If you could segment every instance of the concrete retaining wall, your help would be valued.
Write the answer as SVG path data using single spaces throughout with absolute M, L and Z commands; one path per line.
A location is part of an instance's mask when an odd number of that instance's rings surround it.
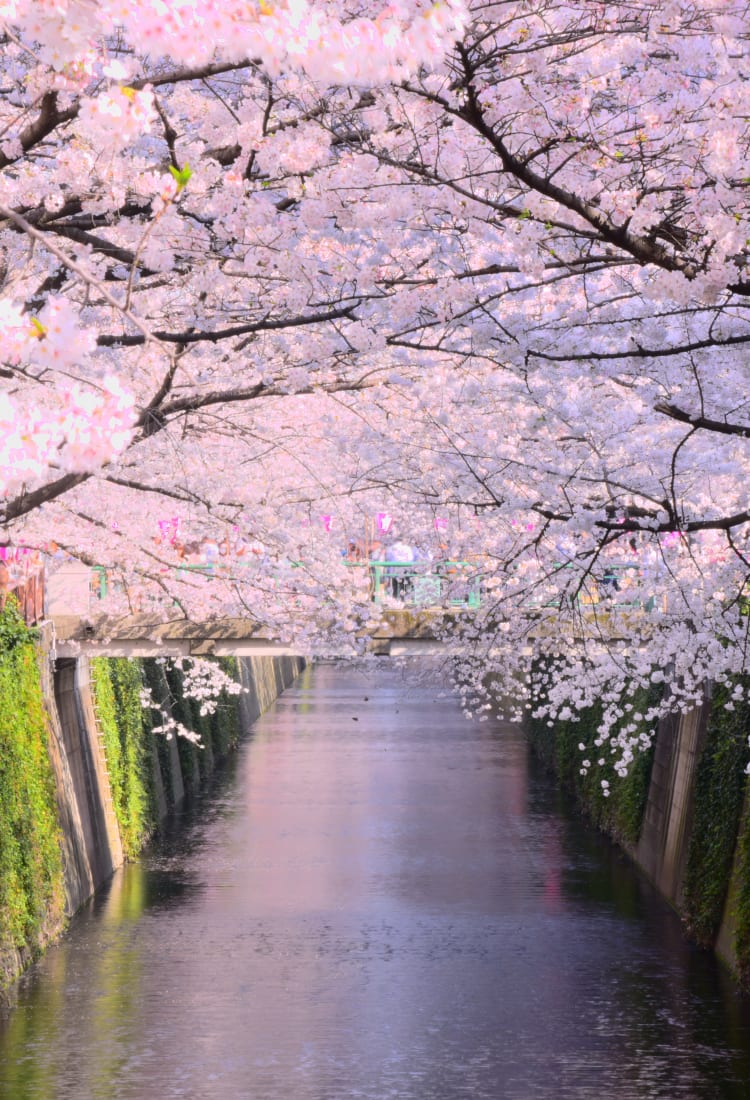
M 59 821 L 61 825 L 67 914 L 73 914 L 113 872 L 123 861 L 123 851 L 113 806 L 103 742 L 98 728 L 90 683 L 88 658 L 81 657 L 58 660 L 53 672 L 51 663 L 43 662 L 43 687 L 50 723 L 49 753 L 55 777 Z M 305 665 L 302 657 L 251 657 L 240 661 L 241 679 L 246 691 L 240 698 L 240 717 L 243 734 L 249 732 L 251 725 L 294 680 Z M 168 766 L 160 765 L 155 748 L 152 755 L 157 812 L 165 814 L 168 802 L 164 792 L 169 790 L 172 802 L 179 802 L 186 792 L 175 739 L 169 743 Z
M 750 834 L 748 783 L 744 774 L 744 747 L 749 730 L 747 710 L 734 709 L 731 717 L 726 716 L 726 690 L 707 685 L 701 703 L 688 712 L 663 717 L 656 733 L 650 777 L 644 767 L 620 806 L 614 798 L 605 812 L 598 791 L 578 778 L 574 746 L 581 740 L 589 744 L 595 736 L 600 714 L 593 708 L 584 715 L 580 733 L 570 723 L 560 722 L 560 729 L 548 728 L 543 720 L 529 724 L 529 737 L 542 758 L 574 792 L 582 808 L 603 829 L 611 833 L 684 920 L 686 931 L 705 947 L 711 944 L 744 984 L 750 986 L 747 945 L 748 838 Z M 736 946 L 738 933 L 742 942 L 739 961 Z M 627 816 L 617 816 L 624 804 Z M 744 812 L 739 819 L 744 790 Z M 638 836 L 637 842 L 625 839 Z
M 100 883 L 106 880 L 123 860 L 122 847 L 112 802 L 106 761 L 94 712 L 90 686 L 88 661 L 71 659 L 59 662 L 53 676 L 52 695 L 46 698 L 53 732 L 50 742 L 50 753 L 56 780 L 58 812 L 62 830 L 67 914 L 74 913 Z
M 682 899 L 687 858 L 691 834 L 696 770 L 705 741 L 706 725 L 710 711 L 710 702 L 706 699 L 702 706 L 682 715 L 671 715 L 661 721 L 655 743 L 655 755 L 643 828 L 633 857 L 668 900 L 679 909 Z
M 661 721 L 655 743 L 655 754 L 644 821 L 639 842 L 630 854 L 667 900 L 680 912 L 684 912 L 683 906 L 688 855 L 692 836 L 697 772 L 706 739 L 707 724 L 711 713 L 711 701 L 707 693 L 702 705 L 685 714 L 669 716 Z M 737 856 L 735 861 L 721 923 L 714 946 L 717 953 L 732 970 L 737 970 L 735 903 L 738 879 Z M 746 803 L 743 818 L 750 812 Z
M 240 710 L 243 732 L 248 730 L 254 721 L 269 708 L 282 691 L 294 681 L 304 667 L 305 663 L 303 658 L 288 656 L 276 657 L 249 657 L 241 659 L 240 664 L 241 683 L 246 690 L 240 697 Z

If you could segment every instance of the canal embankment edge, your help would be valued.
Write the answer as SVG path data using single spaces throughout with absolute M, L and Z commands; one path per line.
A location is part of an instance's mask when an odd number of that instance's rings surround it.
M 614 839 L 679 914 L 689 939 L 717 953 L 743 987 L 750 988 L 750 780 L 746 771 L 749 760 L 750 710 L 732 695 L 733 685 L 705 685 L 703 702 L 686 712 L 661 718 L 651 748 L 635 757 L 626 779 L 620 779 L 608 762 L 605 749 L 596 743 L 600 716 L 597 706 L 583 712 L 576 721 L 530 720 L 528 725 L 531 747 L 570 792 L 591 822 Z M 634 712 L 645 713 L 650 702 L 643 691 L 629 694 L 628 721 Z
M 34 958 L 61 934 L 69 919 L 127 858 L 134 858 L 168 812 L 192 789 L 199 787 L 286 687 L 290 686 L 306 664 L 302 657 L 270 656 L 219 659 L 226 671 L 243 685 L 243 693 L 224 697 L 214 713 L 203 714 L 199 705 L 181 694 L 181 673 L 152 658 L 54 658 L 54 634 L 48 626 L 24 635 L 19 625 L 19 638 L 7 652 L 0 637 L 0 696 L 7 681 L 9 700 L 0 699 L 0 828 L 4 829 L 0 855 L 0 999 Z M 202 747 L 152 732 L 153 720 L 140 695 L 144 686 L 158 693 L 178 721 L 201 734 Z M 25 722 L 27 710 L 35 722 Z

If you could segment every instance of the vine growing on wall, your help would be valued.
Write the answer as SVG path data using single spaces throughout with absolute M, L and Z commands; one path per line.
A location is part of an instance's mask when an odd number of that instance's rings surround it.
M 141 662 L 136 659 L 102 657 L 91 660 L 91 671 L 98 721 L 104 740 L 111 791 L 125 858 L 135 858 L 153 829 L 155 822 L 149 718 L 140 701 L 142 678 Z
M 34 633 L 25 626 L 12 598 L 0 613 L 0 839 L 0 983 L 11 968 L 4 965 L 9 953 L 24 948 L 38 949 L 63 921 L 64 909 L 63 873 L 54 779 L 47 748 L 48 722 L 44 706 Z
M 234 748 L 239 738 L 239 721 L 236 694 L 222 693 L 215 699 L 214 690 L 207 701 L 195 696 L 195 686 L 185 684 L 185 673 L 178 662 L 167 660 L 112 658 L 92 659 L 91 668 L 98 720 L 104 739 L 113 800 L 125 856 L 133 859 L 155 827 L 157 815 L 153 777 L 154 753 L 164 776 L 172 766 L 166 740 L 174 735 L 171 728 L 191 730 L 192 738 L 177 737 L 181 773 L 188 785 L 197 786 L 213 769 L 215 762 Z M 217 661 L 218 668 L 232 686 L 238 674 L 236 658 L 222 658 Z M 154 732 L 153 714 L 158 715 L 159 732 Z
M 748 792 L 750 781 L 746 781 L 745 790 L 745 811 L 742 817 L 738 838 L 734 885 L 735 893 L 733 911 L 735 923 L 735 951 L 737 975 L 742 985 L 746 988 L 750 987 L 750 807 L 748 807 Z
M 696 773 L 692 832 L 686 870 L 684 896 L 684 917 L 690 933 L 698 942 L 708 946 L 713 944 L 721 922 L 729 884 L 746 787 L 746 767 L 750 758 L 747 741 L 750 710 L 746 702 L 736 696 L 733 683 L 715 687 L 704 747 Z
M 654 753 L 653 744 L 633 757 L 624 778 L 616 773 L 614 754 L 596 743 L 602 719 L 602 705 L 597 703 L 569 719 L 553 721 L 537 718 L 531 718 L 531 735 L 532 745 L 547 765 L 553 769 L 565 786 L 573 791 L 578 801 L 595 824 L 625 845 L 634 846 L 639 838 L 646 807 Z M 633 715 L 644 715 L 657 705 L 661 691 L 661 685 L 653 685 L 649 688 L 626 688 L 621 701 L 624 721 L 633 722 Z M 649 728 L 645 718 L 640 723 L 645 731 Z

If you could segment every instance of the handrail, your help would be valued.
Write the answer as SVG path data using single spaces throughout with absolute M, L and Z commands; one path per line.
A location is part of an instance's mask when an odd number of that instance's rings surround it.
M 621 591 L 619 582 L 621 575 L 629 571 L 635 571 L 638 577 L 642 579 L 647 576 L 647 569 L 641 561 L 609 562 L 600 559 L 600 569 L 588 575 L 594 587 L 590 592 L 579 591 L 575 599 L 576 603 L 587 606 L 596 604 L 605 600 L 609 606 L 620 608 L 639 609 L 650 612 L 656 608 L 656 598 L 653 593 L 644 600 L 639 597 L 632 600 L 618 599 L 616 594 Z M 575 568 L 575 562 L 557 562 L 553 567 L 555 572 Z M 553 607 L 560 606 L 556 600 L 544 606 Z
M 436 607 L 475 610 L 481 606 L 484 598 L 484 578 L 481 561 L 463 560 L 444 560 L 392 561 L 377 559 L 373 560 L 345 560 L 343 564 L 348 568 L 366 571 L 370 600 L 377 604 L 395 603 L 405 607 L 423 608 Z M 657 598 L 652 594 L 644 595 L 640 585 L 618 585 L 624 574 L 636 574 L 640 580 L 648 575 L 648 566 L 636 561 L 618 562 L 600 562 L 598 570 L 591 573 L 587 591 L 577 591 L 574 602 L 583 607 L 601 603 L 612 609 L 632 609 L 650 612 L 657 609 Z M 228 566 L 234 571 L 253 568 L 254 561 L 223 558 L 215 562 L 182 562 L 169 568 L 174 575 L 214 576 Z M 109 593 L 113 582 L 110 568 L 98 564 L 89 571 L 90 583 L 86 585 L 84 568 L 84 601 L 104 599 Z M 526 604 L 527 611 L 560 608 L 561 595 L 546 601 L 541 597 Z M 573 562 L 560 562 L 553 565 L 556 572 L 575 568 Z M 302 567 L 304 562 L 290 562 L 291 567 Z M 627 599 L 631 586 L 633 598 Z
M 481 602 L 482 577 L 469 561 L 425 561 L 409 562 L 375 560 L 371 561 L 346 561 L 347 567 L 367 569 L 369 573 L 370 595 L 373 602 L 380 603 L 389 598 L 397 599 L 406 605 L 423 607 L 447 603 L 451 607 L 478 608 Z M 108 567 L 97 565 L 92 568 L 91 595 L 96 599 L 105 599 L 111 586 Z M 173 567 L 174 574 L 189 572 L 210 576 L 215 575 L 215 565 L 229 563 L 225 558 L 222 562 L 192 562 Z M 232 567 L 247 568 L 251 563 L 231 560 Z M 301 566 L 296 561 L 292 566 Z
M 403 562 L 378 560 L 360 563 L 368 567 L 370 574 L 371 598 L 375 603 L 381 603 L 390 598 L 398 600 L 409 606 L 423 607 L 436 606 L 464 607 L 474 609 L 480 607 L 482 596 L 482 577 L 468 561 L 451 560 L 441 561 L 421 561 Z

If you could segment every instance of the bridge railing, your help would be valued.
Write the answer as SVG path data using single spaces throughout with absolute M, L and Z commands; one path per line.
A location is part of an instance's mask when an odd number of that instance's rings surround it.
M 467 561 L 413 562 L 372 561 L 363 564 L 369 569 L 371 599 L 376 603 L 382 603 L 388 599 L 397 599 L 409 606 L 421 607 L 440 606 L 479 608 L 482 597 L 482 578 L 475 565 Z
M 590 573 L 587 586 L 579 589 L 573 599 L 574 604 L 586 606 L 594 606 L 604 602 L 609 607 L 630 610 L 653 611 L 656 606 L 656 598 L 652 593 L 644 598 L 643 591 L 643 581 L 648 579 L 648 569 L 639 562 L 608 562 L 596 574 Z M 554 571 L 574 569 L 573 563 L 557 563 Z M 542 605 L 549 607 L 560 607 L 560 601 L 556 600 Z
M 482 577 L 475 563 L 464 561 L 416 562 L 368 561 L 346 563 L 353 569 L 367 570 L 371 600 L 378 604 L 395 599 L 407 606 L 418 607 L 443 606 L 472 609 L 480 606 L 482 598 Z M 71 563 L 56 571 L 51 597 L 53 606 L 49 614 L 69 613 L 71 599 L 77 604 L 79 614 L 84 614 L 121 585 L 115 574 L 105 566 L 83 567 L 76 563 Z M 174 568 L 174 575 L 193 573 L 211 576 L 217 571 L 211 563 L 189 563 Z M 239 563 L 232 562 L 233 573 Z
M 348 568 L 367 572 L 370 598 L 376 605 L 395 600 L 410 608 L 446 607 L 476 609 L 481 606 L 484 594 L 484 578 L 480 562 L 463 560 L 405 562 L 375 560 L 346 562 Z M 123 586 L 115 572 L 103 566 L 88 567 L 76 562 L 69 562 L 51 570 L 47 580 L 47 615 L 86 614 L 108 595 Z M 587 586 L 570 597 L 576 605 L 586 607 L 601 604 L 608 608 L 649 612 L 656 608 L 657 598 L 647 592 L 648 567 L 639 562 L 610 562 L 590 577 Z M 42 616 L 37 604 L 44 598 L 44 579 L 40 578 L 19 592 L 20 599 L 38 619 Z M 189 562 L 173 568 L 174 576 L 220 574 L 225 567 L 224 563 Z M 532 599 L 525 605 L 530 612 L 559 607 L 567 598 L 563 597 Z M 233 577 L 244 567 L 246 563 L 231 562 Z M 573 569 L 573 564 L 559 563 L 555 570 Z M 37 611 L 30 610 L 35 599 Z

